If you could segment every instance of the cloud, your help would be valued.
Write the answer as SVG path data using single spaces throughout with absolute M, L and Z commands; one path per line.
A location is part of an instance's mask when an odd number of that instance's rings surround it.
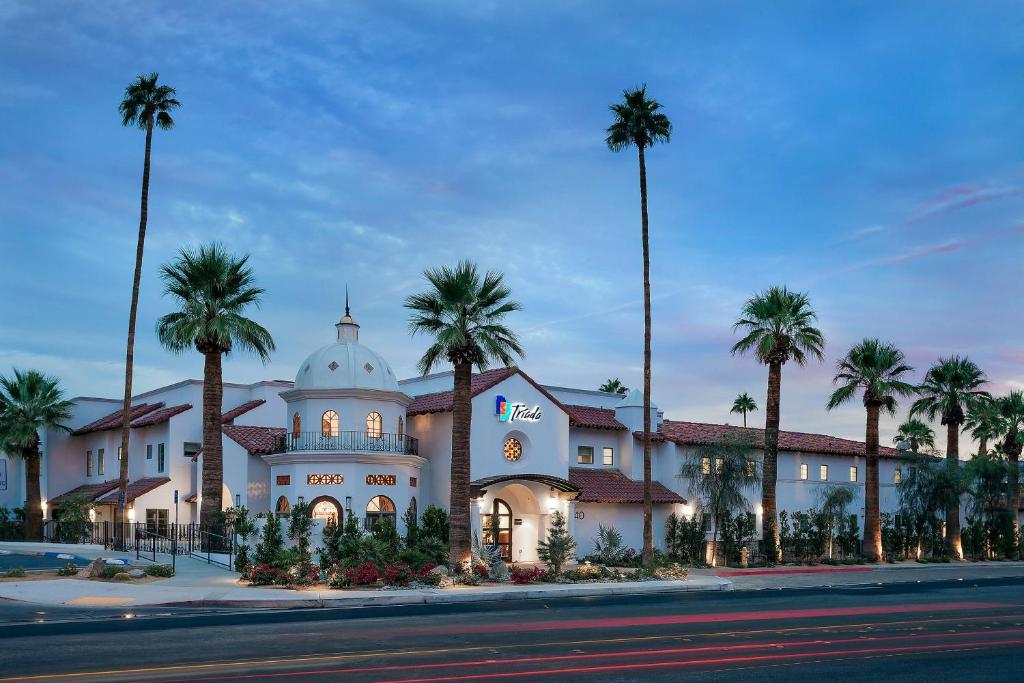
M 928 219 L 973 206 L 994 201 L 1005 198 L 1024 194 L 1024 189 L 1016 187 L 996 187 L 963 185 L 948 188 L 925 200 L 919 210 L 905 222 L 911 224 L 919 223 Z

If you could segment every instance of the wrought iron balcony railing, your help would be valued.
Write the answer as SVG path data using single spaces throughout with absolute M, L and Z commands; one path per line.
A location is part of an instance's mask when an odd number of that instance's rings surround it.
M 404 434 L 374 433 L 363 431 L 342 431 L 331 434 L 316 432 L 287 433 L 279 436 L 274 451 L 280 453 L 298 451 L 341 451 L 374 452 L 402 455 L 418 455 L 418 439 Z

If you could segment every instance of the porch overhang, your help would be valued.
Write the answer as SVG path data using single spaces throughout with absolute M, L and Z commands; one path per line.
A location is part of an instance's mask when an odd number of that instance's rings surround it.
M 564 494 L 564 498 L 571 500 L 575 499 L 580 493 L 580 489 L 569 481 L 552 475 L 521 473 L 498 475 L 483 478 L 470 482 L 470 498 L 480 498 L 488 488 L 507 483 L 517 482 L 531 482 L 547 486 Z

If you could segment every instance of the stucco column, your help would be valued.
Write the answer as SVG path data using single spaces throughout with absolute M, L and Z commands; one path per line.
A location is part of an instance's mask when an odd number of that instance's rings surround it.
M 575 520 L 576 522 L 575 513 L 575 500 L 567 500 L 565 506 L 565 512 L 567 523 L 567 531 L 575 540 Z M 580 539 L 576 539 L 578 544 Z
M 480 500 L 474 497 L 471 501 L 470 519 L 471 523 L 471 537 L 477 539 L 482 545 L 483 541 L 480 501 Z

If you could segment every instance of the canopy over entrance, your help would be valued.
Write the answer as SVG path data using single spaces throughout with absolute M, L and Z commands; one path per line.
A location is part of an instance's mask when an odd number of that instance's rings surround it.
M 521 473 L 490 476 L 470 482 L 470 498 L 480 498 L 488 488 L 507 483 L 518 481 L 534 482 L 567 494 L 566 498 L 571 500 L 577 497 L 581 489 L 568 481 L 568 480 L 550 475 Z

